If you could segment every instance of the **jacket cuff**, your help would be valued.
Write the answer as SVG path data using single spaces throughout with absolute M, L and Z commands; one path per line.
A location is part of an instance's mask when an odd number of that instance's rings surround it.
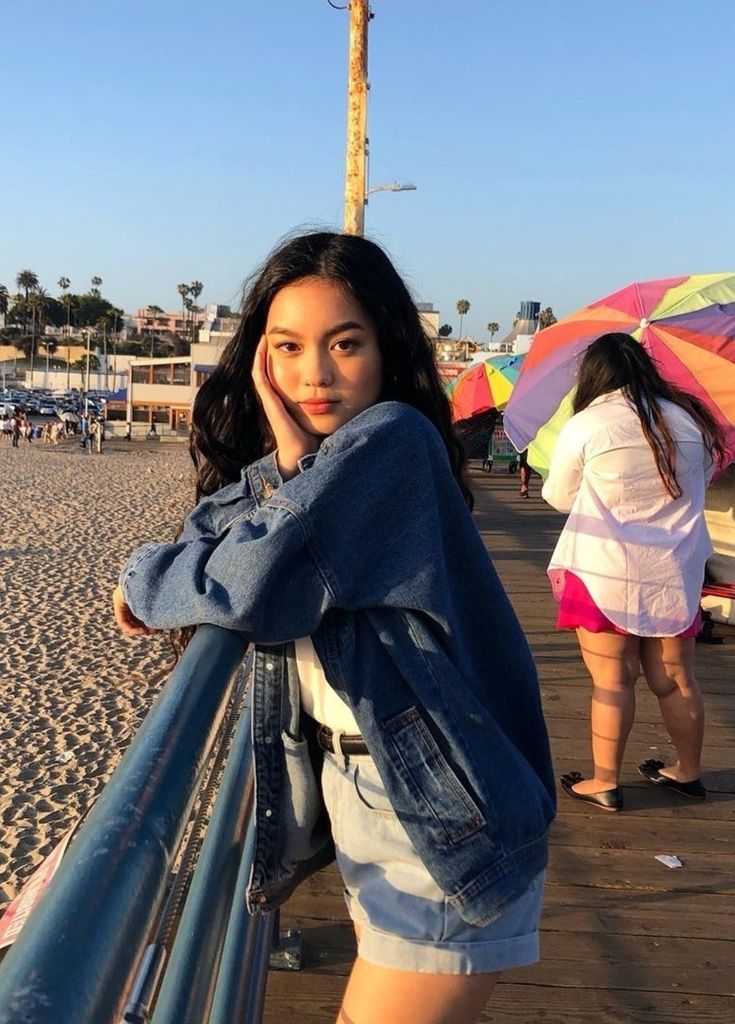
M 146 543 L 136 550 L 127 561 L 120 573 L 118 581 L 119 585 L 122 590 L 126 602 L 131 608 L 130 596 L 127 589 L 127 585 L 131 577 L 135 575 L 142 562 L 156 550 L 162 546 L 156 543 Z
M 246 470 L 246 474 L 250 485 L 251 493 L 259 506 L 265 504 L 276 490 L 284 483 L 278 468 L 277 459 L 277 450 L 270 453 L 248 466 Z

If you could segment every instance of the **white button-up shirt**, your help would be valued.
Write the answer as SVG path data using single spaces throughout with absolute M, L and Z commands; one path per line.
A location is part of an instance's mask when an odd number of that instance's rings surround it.
M 581 578 L 597 606 L 619 628 L 638 636 L 675 636 L 690 627 L 699 605 L 705 562 L 713 551 L 703 515 L 705 490 L 714 469 L 698 426 L 680 406 L 664 401 L 661 406 L 677 445 L 676 474 L 683 496 L 673 500 L 663 484 L 637 414 L 619 390 L 600 397 L 567 422 L 560 433 L 542 495 L 555 509 L 570 513 L 549 565 L 548 573 L 558 595 L 565 569 Z

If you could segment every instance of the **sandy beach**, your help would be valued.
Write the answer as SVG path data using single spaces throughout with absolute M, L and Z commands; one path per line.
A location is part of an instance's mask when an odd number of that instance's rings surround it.
M 74 441 L 53 449 L 36 442 L 14 449 L 0 440 L 0 478 L 4 485 L 0 557 L 0 720 L 0 911 L 74 822 L 88 810 L 113 771 L 160 688 L 149 680 L 169 660 L 170 650 L 164 636 L 128 640 L 115 628 L 110 596 L 123 561 L 144 540 L 169 540 L 193 500 L 193 472 L 185 445 L 115 444 L 100 455 L 85 454 Z

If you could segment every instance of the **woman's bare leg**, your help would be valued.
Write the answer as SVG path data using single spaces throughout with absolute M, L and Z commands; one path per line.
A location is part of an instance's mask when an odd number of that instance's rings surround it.
M 499 978 L 499 974 L 453 975 L 426 974 L 396 970 L 377 966 L 358 957 L 351 973 L 336 1024 L 474 1024 L 478 1019 Z
M 592 678 L 593 688 L 591 716 L 592 750 L 594 766 L 594 777 L 575 784 L 572 789 L 582 794 L 599 792 L 617 787 L 625 748 L 635 713 L 635 685 L 639 672 L 639 638 L 611 633 L 595 633 L 578 627 L 577 634 L 583 659 Z
M 695 674 L 695 638 L 644 638 L 641 643 L 641 663 L 648 686 L 658 699 L 663 720 L 677 753 L 678 763 L 660 770 L 662 774 L 682 782 L 692 781 L 700 777 L 705 714 L 701 692 Z

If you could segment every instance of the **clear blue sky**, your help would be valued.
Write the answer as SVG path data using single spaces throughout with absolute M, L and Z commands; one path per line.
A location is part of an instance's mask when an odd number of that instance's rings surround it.
M 490 319 L 506 331 L 521 299 L 537 299 L 561 316 L 631 281 L 684 273 L 733 270 L 735 229 L 732 43 L 735 35 L 735 2 L 722 0 L 374 0 L 370 37 L 370 182 L 411 181 L 418 191 L 372 196 L 365 231 L 388 248 L 419 300 L 432 301 L 457 331 L 456 299 L 471 300 L 464 328 L 481 338 Z M 14 292 L 16 272 L 28 266 L 54 295 L 59 275 L 70 276 L 73 290 L 87 290 L 92 274 L 103 277 L 102 294 L 129 312 L 147 303 L 178 309 L 177 282 L 198 279 L 206 285 L 200 301 L 238 303 L 242 281 L 281 235 L 298 226 L 342 226 L 348 16 L 322 0 L 4 0 L 0 38 L 0 91 L 3 107 L 0 171 L 0 281 Z

